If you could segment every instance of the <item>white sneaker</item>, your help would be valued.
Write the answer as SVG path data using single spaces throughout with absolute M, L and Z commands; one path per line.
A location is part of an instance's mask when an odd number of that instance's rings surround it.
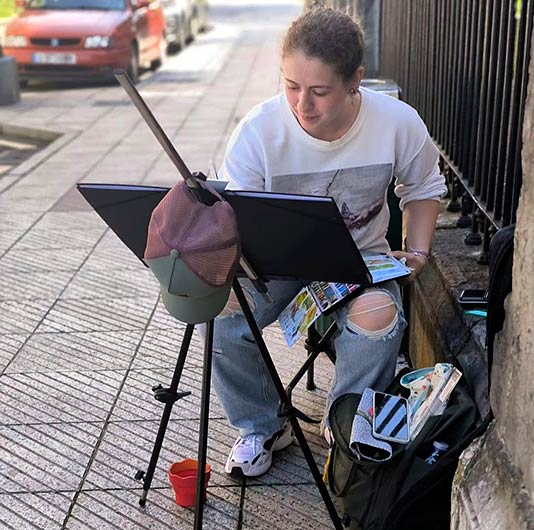
M 290 423 L 288 422 L 285 427 L 269 438 L 261 435 L 251 434 L 237 439 L 226 462 L 225 471 L 235 476 L 240 476 L 242 475 L 252 477 L 259 476 L 267 472 L 272 464 L 272 453 L 283 449 L 287 447 L 293 442 L 294 436 Z

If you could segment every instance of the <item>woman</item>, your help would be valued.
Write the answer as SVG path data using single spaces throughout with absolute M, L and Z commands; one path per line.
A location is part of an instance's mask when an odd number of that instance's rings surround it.
M 230 189 L 257 190 L 332 196 L 336 202 L 361 252 L 388 252 L 389 248 L 385 238 L 389 217 L 385 193 L 392 178 L 396 179 L 396 192 L 405 215 L 408 251 L 392 253 L 399 258 L 404 258 L 416 276 L 426 264 L 438 211 L 439 198 L 447 191 L 438 167 L 438 152 L 416 111 L 402 102 L 360 87 L 362 76 L 363 37 L 360 28 L 349 16 L 328 8 L 318 8 L 303 15 L 292 24 L 284 40 L 282 52 L 282 71 L 285 88 L 282 93 L 256 106 L 243 118 L 230 139 L 221 171 L 221 179 L 228 180 Z M 290 426 L 277 416 L 278 397 L 234 296 L 215 322 L 213 378 L 214 386 L 230 423 L 240 431 L 226 465 L 226 472 L 255 476 L 265 473 L 272 464 L 272 451 L 283 449 L 293 441 Z M 327 408 L 337 396 L 349 392 L 362 392 L 365 386 L 382 391 L 393 377 L 402 333 L 405 328 L 398 285 L 392 280 L 365 291 L 338 310 L 335 316 L 340 331 L 334 340 L 337 358 L 334 383 L 328 397 Z M 243 286 L 259 326 L 263 328 L 273 322 L 301 288 L 296 282 L 269 282 L 269 291 L 274 302 L 269 304 L 244 280 Z

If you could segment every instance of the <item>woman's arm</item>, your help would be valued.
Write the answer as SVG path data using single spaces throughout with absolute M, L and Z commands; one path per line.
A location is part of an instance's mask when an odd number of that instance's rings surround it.
M 412 278 L 416 276 L 427 263 L 432 238 L 439 210 L 439 201 L 431 199 L 412 201 L 404 205 L 404 220 L 406 228 L 406 252 L 400 251 L 394 251 L 390 253 L 398 259 L 405 258 L 407 266 L 413 269 Z

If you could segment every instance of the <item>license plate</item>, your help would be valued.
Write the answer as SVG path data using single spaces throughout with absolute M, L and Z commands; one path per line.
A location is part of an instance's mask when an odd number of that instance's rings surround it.
M 76 64 L 76 55 L 71 53 L 33 53 L 33 63 L 40 64 L 54 64 L 58 65 L 63 64 Z

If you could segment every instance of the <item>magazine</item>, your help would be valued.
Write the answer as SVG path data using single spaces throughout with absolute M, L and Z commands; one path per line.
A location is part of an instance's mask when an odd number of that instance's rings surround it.
M 278 320 L 288 346 L 292 346 L 321 314 L 331 311 L 334 307 L 359 288 L 359 284 L 348 284 L 332 282 L 322 282 L 316 281 L 303 288 L 285 309 L 281 313 Z M 363 258 L 372 276 L 373 284 L 409 275 L 410 269 L 394 257 L 383 255 L 371 255 Z

